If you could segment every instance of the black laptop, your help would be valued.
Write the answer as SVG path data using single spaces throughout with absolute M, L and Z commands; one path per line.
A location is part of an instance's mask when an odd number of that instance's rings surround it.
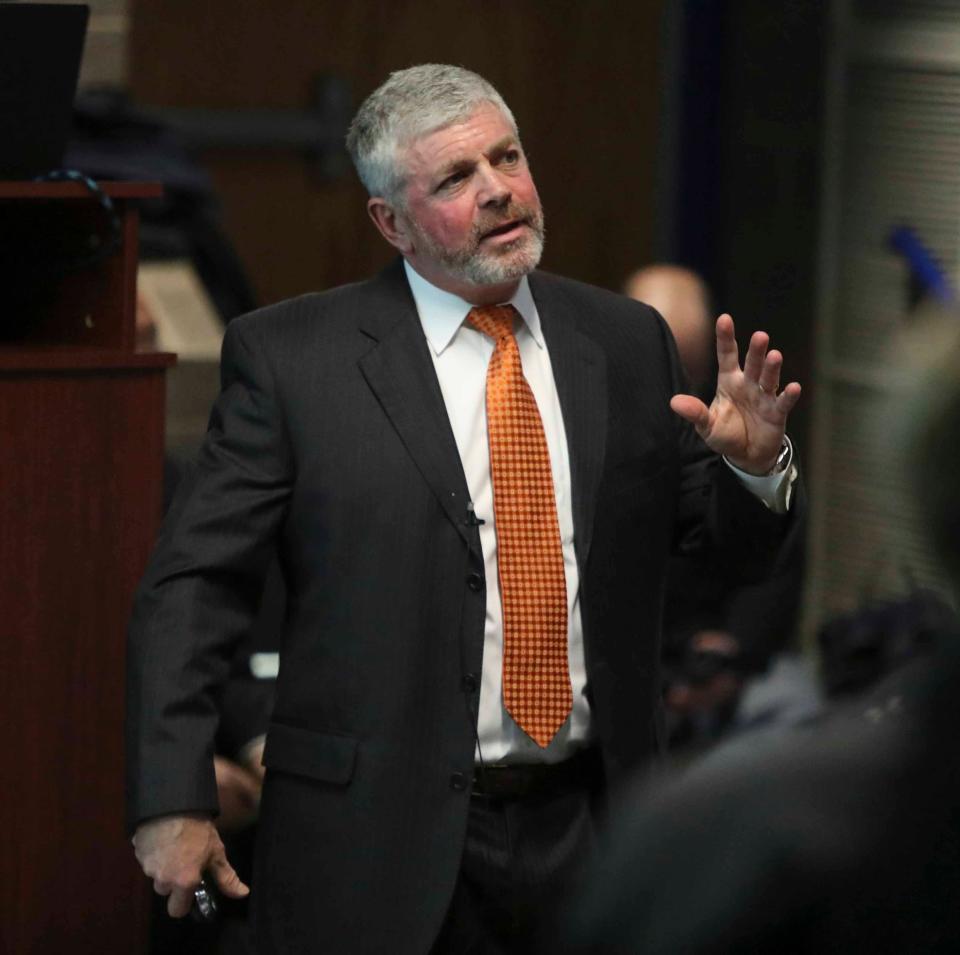
M 60 168 L 71 127 L 72 110 L 89 11 L 89 6 L 81 4 L 41 4 L 4 2 L 0 1 L 0 179 L 29 179 Z

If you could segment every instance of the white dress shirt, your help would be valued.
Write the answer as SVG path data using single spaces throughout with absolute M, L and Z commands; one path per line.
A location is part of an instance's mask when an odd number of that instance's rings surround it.
M 579 598 L 579 574 L 575 558 L 568 446 L 555 383 L 538 313 L 525 276 L 510 301 L 522 319 L 515 331 L 523 372 L 539 408 L 550 456 L 565 573 L 568 611 L 568 657 L 574 704 L 570 715 L 547 748 L 538 747 L 513 721 L 502 703 L 502 611 L 498 575 L 496 530 L 490 469 L 485 397 L 487 367 L 495 346 L 492 339 L 464 323 L 471 304 L 430 284 L 405 262 L 406 274 L 429 346 L 476 515 L 485 522 L 479 528 L 486 580 L 486 613 L 478 724 L 478 757 L 489 763 L 555 762 L 569 757 L 590 738 L 590 708 L 584 695 L 586 672 Z M 754 478 L 750 489 L 776 510 L 786 510 L 781 490 L 785 474 L 770 478 Z

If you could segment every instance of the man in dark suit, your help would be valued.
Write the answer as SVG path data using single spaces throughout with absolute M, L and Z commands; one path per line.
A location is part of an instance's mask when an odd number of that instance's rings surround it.
M 720 387 L 711 408 L 683 391 L 673 340 L 655 312 L 626 298 L 535 271 L 543 241 L 543 217 L 512 115 L 496 91 L 480 77 L 456 67 L 422 66 L 395 73 L 361 106 L 347 139 L 377 228 L 404 258 L 369 281 L 288 302 L 231 322 L 223 345 L 222 386 L 196 473 L 174 503 L 137 600 L 131 630 L 129 786 L 137 856 L 174 915 L 183 915 L 204 869 L 229 896 L 247 892 L 228 864 L 210 817 L 217 812 L 211 755 L 216 715 L 212 694 L 252 611 L 265 559 L 276 544 L 288 587 L 288 608 L 274 713 L 268 734 L 253 908 L 262 952 L 530 952 L 539 922 L 592 848 L 595 805 L 605 786 L 645 762 L 658 747 L 658 615 L 666 558 L 673 547 L 717 553 L 746 572 L 762 572 L 790 524 L 794 474 L 783 428 L 800 386 L 778 387 L 782 357 L 756 332 L 741 371 L 731 317 L 717 320 Z

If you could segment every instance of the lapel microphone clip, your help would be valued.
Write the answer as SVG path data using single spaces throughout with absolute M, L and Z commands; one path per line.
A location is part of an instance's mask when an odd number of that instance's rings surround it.
M 484 519 L 478 518 L 475 513 L 474 504 L 472 501 L 467 501 L 467 517 L 465 521 L 466 526 L 478 527 L 486 523 Z

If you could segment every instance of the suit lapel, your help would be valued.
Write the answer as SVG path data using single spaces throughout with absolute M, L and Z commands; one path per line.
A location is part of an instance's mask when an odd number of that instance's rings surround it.
M 578 330 L 580 318 L 566 298 L 549 281 L 535 273 L 529 279 L 548 350 L 564 422 L 570 461 L 575 546 L 581 571 L 585 567 L 592 539 L 596 496 L 603 465 L 607 424 L 606 360 L 602 348 Z
M 429 350 L 402 267 L 399 260 L 381 274 L 373 286 L 373 299 L 364 309 L 361 331 L 377 344 L 358 361 L 361 371 L 421 473 L 447 515 L 467 543 L 479 553 L 479 534 L 465 523 L 469 493 L 461 462 Z

